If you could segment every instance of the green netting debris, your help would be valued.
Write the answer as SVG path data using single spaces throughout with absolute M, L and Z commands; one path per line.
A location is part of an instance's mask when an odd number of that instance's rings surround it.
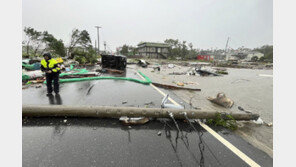
M 109 79 L 118 80 L 123 80 L 135 82 L 143 84 L 148 84 L 152 83 L 150 79 L 151 78 L 149 78 L 141 72 L 139 70 L 139 74 L 145 78 L 145 80 L 141 80 L 132 78 L 121 77 L 105 76 L 92 77 L 80 78 L 76 78 L 60 79 L 59 81 L 60 83 L 77 82 L 82 81 L 99 80 L 105 80 Z M 46 83 L 46 81 L 43 82 Z
M 60 77 L 68 75 L 76 75 L 88 73 L 88 70 L 84 69 L 76 69 L 74 70 L 79 72 L 73 73 L 62 73 L 61 72 Z
M 25 74 L 22 74 L 22 80 L 29 80 L 30 78 L 31 77 Z
M 33 69 L 35 68 L 33 63 L 32 65 L 28 64 L 22 63 L 22 65 L 25 69 L 30 70 L 35 70 Z

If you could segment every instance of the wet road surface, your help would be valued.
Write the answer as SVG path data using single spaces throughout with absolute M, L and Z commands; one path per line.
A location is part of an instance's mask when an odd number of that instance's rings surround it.
M 240 107 L 247 111 L 258 114 L 263 121 L 267 123 L 273 123 L 273 70 L 259 69 L 244 69 L 226 68 L 229 74 L 215 77 L 213 76 L 204 76 L 206 77 L 183 75 L 168 75 L 169 73 L 178 72 L 183 72 L 193 68 L 188 66 L 177 67 L 169 69 L 164 64 L 160 72 L 151 72 L 152 68 L 138 68 L 155 82 L 175 85 L 176 82 L 193 83 L 195 84 L 187 84 L 186 87 L 196 88 L 200 88 L 202 92 L 193 92 L 181 90 L 176 90 L 170 91 L 188 103 L 189 103 L 190 99 L 193 106 L 211 110 L 216 110 L 224 112 L 244 112 L 239 109 Z M 263 150 L 272 157 L 273 155 L 273 127 L 246 122 L 240 122 L 240 128 L 236 132 L 257 147 Z M 228 97 L 234 101 L 234 104 L 232 108 L 228 109 L 212 103 L 207 98 L 208 96 L 215 97 L 219 92 L 223 92 Z
M 249 166 L 216 139 L 197 124 L 194 124 L 198 131 L 196 133 L 190 125 L 182 121 L 178 121 L 181 132 L 178 131 L 173 121 L 166 119 L 160 119 L 151 121 L 144 125 L 130 126 L 124 126 L 116 119 L 72 118 L 23 118 L 23 166 Z M 60 91 L 60 98 L 56 97 L 52 100 L 46 96 L 46 87 L 38 88 L 31 87 L 23 90 L 23 104 L 38 104 L 93 105 L 154 107 L 159 108 L 163 97 L 151 87 L 146 85 L 125 81 L 102 80 L 97 81 L 69 83 L 61 84 Z M 272 166 L 272 159 L 265 153 L 255 148 L 238 136 L 223 128 L 212 127 L 217 132 L 256 162 L 263 166 Z M 185 102 L 172 95 L 171 97 L 178 102 L 187 106 Z M 128 72 L 126 76 L 141 79 L 132 72 Z M 160 136 L 157 134 L 161 132 Z

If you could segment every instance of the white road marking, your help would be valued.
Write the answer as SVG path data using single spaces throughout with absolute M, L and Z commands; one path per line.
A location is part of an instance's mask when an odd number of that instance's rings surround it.
M 273 77 L 273 75 L 263 74 L 259 74 L 259 76 L 266 77 Z
M 242 152 L 229 142 L 226 140 L 221 136 L 213 130 L 210 127 L 203 123 L 199 120 L 197 120 L 199 124 L 213 136 L 219 141 L 223 144 L 235 154 L 239 157 L 245 162 L 252 167 L 260 167 L 260 165 L 258 164 Z M 151 83 L 150 86 L 151 86 L 161 94 L 164 96 L 166 95 L 166 94 L 156 87 Z M 177 105 L 181 105 L 179 104 L 171 98 L 170 97 L 168 98 L 173 104 Z M 137 72 L 138 75 L 143 79 L 145 78 L 143 77 Z

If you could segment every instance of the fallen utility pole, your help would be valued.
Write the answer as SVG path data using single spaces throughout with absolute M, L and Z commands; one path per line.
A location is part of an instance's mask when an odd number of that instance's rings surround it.
M 170 118 L 169 113 L 172 113 L 176 119 L 185 119 L 184 112 L 186 112 L 188 119 L 211 119 L 215 118 L 218 111 L 214 111 L 185 109 L 180 109 L 158 108 L 147 108 L 125 107 L 121 107 L 99 106 L 77 106 L 55 105 L 22 105 L 22 116 L 27 117 L 42 117 L 51 116 L 62 117 L 66 116 L 81 117 L 88 117 L 111 118 L 118 118 L 122 116 L 133 117 L 142 117 L 165 118 Z M 236 120 L 257 120 L 259 116 L 258 114 L 246 113 L 231 113 L 230 115 Z M 221 114 L 223 116 L 224 114 L 226 119 L 227 118 L 225 113 Z

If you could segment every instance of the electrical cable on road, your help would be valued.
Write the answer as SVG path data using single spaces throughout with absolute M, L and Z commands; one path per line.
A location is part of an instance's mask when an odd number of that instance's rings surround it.
M 221 166 L 223 166 L 216 156 L 214 154 L 207 144 L 204 142 L 203 142 L 201 137 L 203 136 L 203 132 L 201 131 L 199 132 L 190 121 L 188 117 L 187 118 L 187 113 L 185 112 L 183 113 L 185 118 L 189 124 L 194 130 L 198 135 L 199 137 L 200 142 L 199 144 L 200 152 L 202 148 L 203 151 L 204 149 L 204 145 L 206 145 L 206 146 L 215 159 L 220 165 Z M 201 145 L 202 143 L 202 147 Z

